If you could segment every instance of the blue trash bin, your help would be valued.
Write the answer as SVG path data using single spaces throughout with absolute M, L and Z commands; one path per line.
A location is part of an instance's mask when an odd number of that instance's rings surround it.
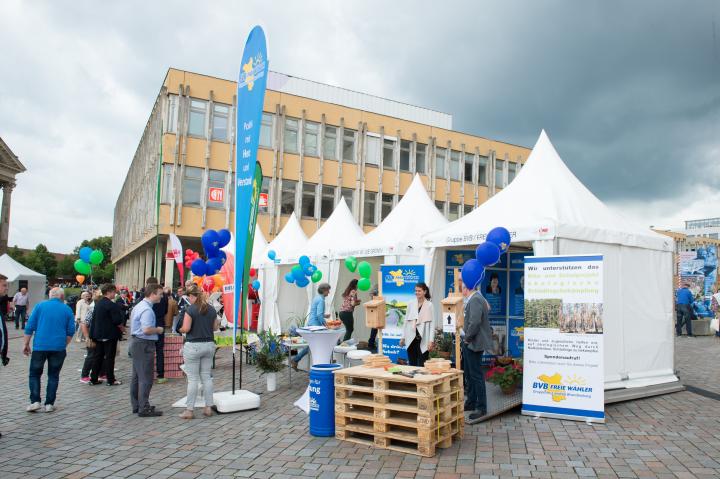
M 310 392 L 309 399 L 310 406 L 309 417 L 309 426 L 310 434 L 322 437 L 329 437 L 335 435 L 334 377 L 333 371 L 343 368 L 340 364 L 319 364 L 311 367 L 309 378 L 309 388 Z

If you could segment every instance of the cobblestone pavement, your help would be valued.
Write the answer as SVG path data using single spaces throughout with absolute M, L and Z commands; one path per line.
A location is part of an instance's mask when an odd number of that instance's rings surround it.
M 263 394 L 260 410 L 185 421 L 176 416 L 180 411 L 169 406 L 186 392 L 184 379 L 154 386 L 150 399 L 167 414 L 160 418 L 138 418 L 130 413 L 127 382 L 129 363 L 123 341 L 117 364 L 119 376 L 126 384 L 118 387 L 80 385 L 78 378 L 83 352 L 77 343 L 72 343 L 62 374 L 56 413 L 26 414 L 28 359 L 20 355 L 21 339 L 11 340 L 11 364 L 0 371 L 0 479 L 109 477 L 118 478 L 302 477 L 349 478 L 434 477 L 438 478 L 481 477 L 582 477 L 661 478 L 720 477 L 720 418 L 718 401 L 687 391 L 669 395 L 608 406 L 606 425 L 590 425 L 569 421 L 534 419 L 519 415 L 518 409 L 482 424 L 466 427 L 466 438 L 429 459 L 308 435 L 306 415 L 291 405 L 304 390 L 303 376 L 297 373 L 290 388 L 285 373 L 279 376 L 279 391 Z M 681 339 L 676 343 L 681 375 L 698 387 L 720 391 L 720 374 L 714 363 L 720 343 L 713 338 Z M 230 351 L 219 352 L 215 382 L 217 391 L 230 389 Z M 244 387 L 260 393 L 265 381 L 248 365 Z

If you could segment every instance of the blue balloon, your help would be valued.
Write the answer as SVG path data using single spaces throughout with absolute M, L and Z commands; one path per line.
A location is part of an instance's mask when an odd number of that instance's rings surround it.
M 313 265 L 311 264 L 307 264 L 305 265 L 301 265 L 305 276 L 312 276 L 312 275 L 317 268 Z
M 191 270 L 194 275 L 199 276 L 203 276 L 207 274 L 207 266 L 205 262 L 201 259 L 197 259 L 192 262 L 191 266 Z
M 206 264 L 207 270 L 206 275 L 213 275 L 217 273 L 221 269 L 222 265 L 222 260 L 218 257 L 214 257 L 207 260 Z
M 296 280 L 304 279 L 305 278 L 305 274 L 302 267 L 298 265 L 297 265 L 292 268 L 291 272 L 293 276 Z
M 259 280 L 255 280 L 252 282 L 252 286 L 255 291 L 258 291 L 260 288 L 260 284 Z
M 212 257 L 220 260 L 221 265 L 223 265 L 225 264 L 227 260 L 227 256 L 225 252 L 219 250 L 215 256 Z
M 276 257 L 276 252 L 273 250 L 269 250 L 267 254 L 267 255 L 269 259 L 274 261 Z
M 84 262 L 89 263 L 90 263 L 90 256 L 92 253 L 93 249 L 87 246 L 83 247 L 79 250 L 79 256 Z
M 494 243 L 486 241 L 482 243 L 477 247 L 476 252 L 476 258 L 484 267 L 488 267 L 494 265 L 499 261 L 501 252 L 499 247 Z
M 493 243 L 498 246 L 501 252 L 506 252 L 511 244 L 511 237 L 509 232 L 506 228 L 502 227 L 496 227 L 491 230 L 486 237 L 486 241 Z
M 471 259 L 466 261 L 461 270 L 461 274 L 462 280 L 466 287 L 470 289 L 474 289 L 481 280 L 484 271 L 483 267 L 479 261 L 475 259 Z
M 302 288 L 306 287 L 309 283 L 310 281 L 307 277 L 303 276 L 302 278 L 296 280 L 296 284 L 297 286 Z
M 218 232 L 214 230 L 207 230 L 202 234 L 201 239 L 202 244 L 207 256 L 210 257 L 215 256 L 220 247 L 220 238 Z
M 230 243 L 231 239 L 231 232 L 227 229 L 222 229 L 218 231 L 219 245 L 220 248 L 224 247 Z
M 291 271 L 285 275 L 285 279 L 288 283 L 292 284 L 295 282 L 295 278 Z
M 310 264 L 310 259 L 308 256 L 304 255 L 301 255 L 299 259 L 299 263 L 301 266 L 305 266 Z

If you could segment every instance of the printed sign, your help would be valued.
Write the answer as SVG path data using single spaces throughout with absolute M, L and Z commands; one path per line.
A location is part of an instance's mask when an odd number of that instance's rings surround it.
M 452 312 L 444 312 L 442 318 L 443 332 L 456 334 L 456 328 L 456 314 Z
M 382 353 L 390 358 L 392 362 L 397 362 L 397 358 L 407 358 L 406 349 L 400 346 L 400 340 L 403 336 L 403 328 L 409 305 L 417 306 L 415 295 L 415 285 L 420 282 L 424 282 L 424 265 L 381 265 L 382 285 L 382 293 L 386 303 L 386 327 L 382 331 L 382 343 L 383 349 Z
M 268 206 L 268 194 L 266 193 L 260 193 L 259 200 L 259 207 L 263 208 L 267 208 Z
M 604 400 L 603 345 L 603 257 L 599 255 L 581 256 L 525 257 L 523 352 L 524 367 L 522 414 L 597 422 L 605 422 Z
M 223 202 L 224 200 L 224 188 L 214 187 L 210 187 L 208 193 L 208 197 L 209 201 L 214 202 Z

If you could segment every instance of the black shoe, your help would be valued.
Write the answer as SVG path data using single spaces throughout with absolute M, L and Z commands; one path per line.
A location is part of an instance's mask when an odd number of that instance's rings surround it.
M 163 411 L 158 411 L 153 408 L 151 408 L 138 412 L 138 417 L 158 417 L 163 415 Z
M 94 383 L 92 380 L 86 384 L 93 386 L 91 385 L 97 385 L 102 384 L 102 381 L 95 381 Z
M 138 414 L 139 410 L 137 409 L 133 409 L 132 412 L 134 414 Z M 150 410 L 154 411 L 155 410 L 155 406 L 149 406 Z
M 480 419 L 481 418 L 488 414 L 484 411 L 475 411 L 469 415 L 469 419 L 472 420 Z
M 470 403 L 466 402 L 464 405 L 464 411 L 473 411 L 475 410 L 475 406 Z

